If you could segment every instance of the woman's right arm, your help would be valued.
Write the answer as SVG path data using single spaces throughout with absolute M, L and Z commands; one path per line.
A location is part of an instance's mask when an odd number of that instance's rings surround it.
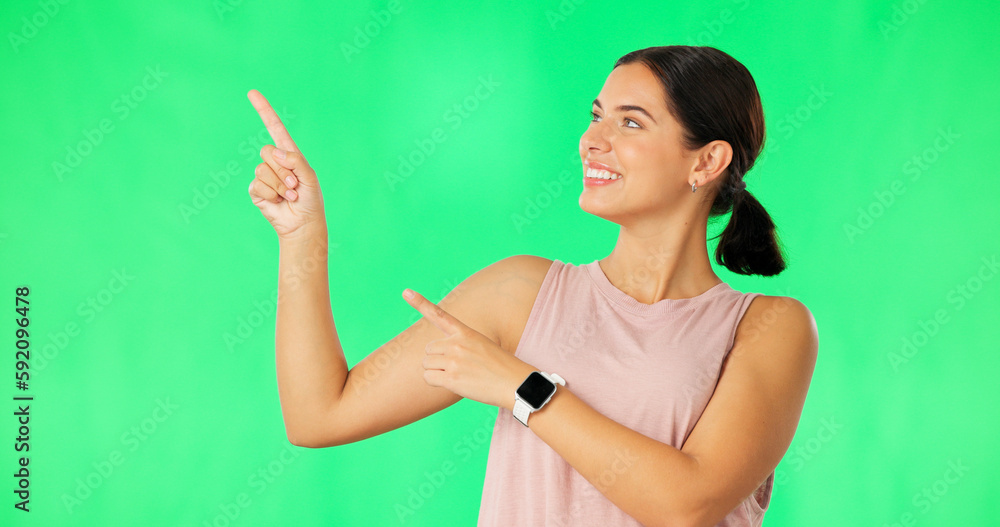
M 279 278 L 275 341 L 278 390 L 287 436 L 293 444 L 310 447 L 324 447 L 353 442 L 389 431 L 422 418 L 457 402 L 461 397 L 446 389 L 428 385 L 424 380 L 422 363 L 428 342 L 446 337 L 443 332 L 423 317 L 349 370 L 333 319 L 329 295 L 327 225 L 318 178 L 262 94 L 253 89 L 247 94 L 278 147 L 266 144 L 261 151 L 262 161 L 248 190 L 252 200 L 279 235 Z M 505 284 L 513 279 L 523 280 L 519 268 L 522 257 L 514 256 L 497 262 L 470 276 L 437 303 L 458 319 L 500 345 L 499 326 L 493 313 L 509 312 L 513 299 L 506 293 Z

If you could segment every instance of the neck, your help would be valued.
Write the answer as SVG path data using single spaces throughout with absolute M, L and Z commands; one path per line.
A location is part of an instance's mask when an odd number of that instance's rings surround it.
M 600 267 L 613 285 L 641 303 L 652 304 L 664 299 L 692 298 L 723 282 L 713 271 L 708 254 L 706 238 L 707 214 L 692 221 L 679 219 L 627 225 L 622 225 L 615 247 L 610 255 L 599 261 Z

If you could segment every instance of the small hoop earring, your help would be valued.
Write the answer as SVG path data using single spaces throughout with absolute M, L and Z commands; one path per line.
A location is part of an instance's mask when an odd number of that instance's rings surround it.
M 697 189 L 697 187 L 695 183 L 692 183 L 692 192 L 694 193 Z

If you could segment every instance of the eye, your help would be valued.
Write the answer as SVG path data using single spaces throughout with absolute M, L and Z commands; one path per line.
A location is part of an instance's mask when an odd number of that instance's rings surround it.
M 633 120 L 627 117 L 622 120 L 626 123 L 626 128 L 633 128 L 642 129 L 642 125 L 640 125 L 638 121 Z M 595 123 L 601 121 L 601 116 L 596 114 L 598 113 L 592 110 L 591 109 L 590 116 L 590 122 Z M 627 122 L 628 123 L 632 123 L 636 126 L 628 126 Z

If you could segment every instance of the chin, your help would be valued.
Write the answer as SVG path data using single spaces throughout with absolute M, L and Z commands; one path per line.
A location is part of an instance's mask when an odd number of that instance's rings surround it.
M 581 196 L 579 203 L 580 208 L 585 212 L 613 223 L 620 224 L 618 215 L 614 213 L 613 207 L 609 206 L 604 203 L 594 203 L 593 200 L 588 199 Z

